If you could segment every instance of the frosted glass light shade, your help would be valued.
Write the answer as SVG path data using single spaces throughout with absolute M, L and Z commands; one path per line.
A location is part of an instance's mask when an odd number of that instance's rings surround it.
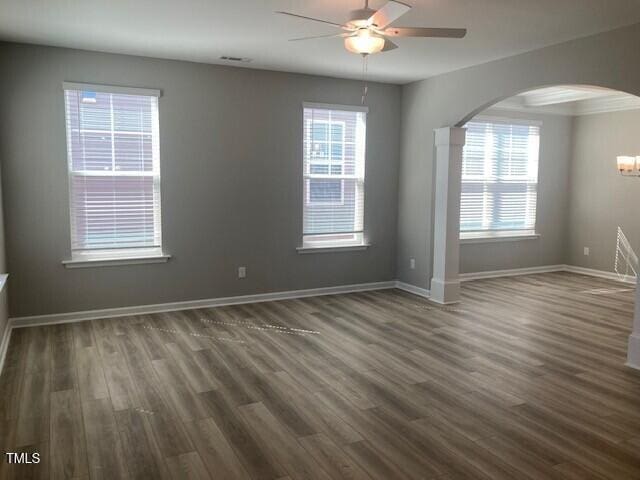
M 640 157 L 630 156 L 617 156 L 617 166 L 619 171 L 623 174 L 630 174 L 634 172 L 637 168 L 637 159 L 640 159 Z
M 356 35 L 345 38 L 345 48 L 351 52 L 366 55 L 379 52 L 384 48 L 385 42 L 384 38 L 373 33 L 367 29 L 360 29 Z

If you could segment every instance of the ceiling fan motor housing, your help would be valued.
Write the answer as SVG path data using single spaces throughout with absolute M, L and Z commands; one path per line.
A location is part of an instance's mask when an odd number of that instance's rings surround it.
M 351 11 L 349 15 L 349 24 L 359 28 L 367 26 L 367 20 L 377 11 L 369 8 L 362 8 L 364 9 L 359 9 Z

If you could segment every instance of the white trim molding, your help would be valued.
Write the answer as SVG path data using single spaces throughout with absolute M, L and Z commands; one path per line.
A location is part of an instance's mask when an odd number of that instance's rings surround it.
M 369 113 L 369 110 L 368 106 L 362 105 L 352 105 L 332 104 L 313 102 L 303 102 L 303 108 L 308 108 L 330 110 L 340 110 L 349 111 Z
M 527 92 L 520 95 L 524 100 L 525 105 L 538 107 L 543 106 L 561 104 L 586 100 L 603 96 L 609 96 L 612 91 L 602 88 L 576 85 L 574 86 L 554 86 L 542 88 Z
M 632 284 L 636 283 L 635 277 L 627 276 L 621 276 L 616 273 L 564 264 L 530 267 L 480 272 L 463 273 L 459 276 L 461 282 L 483 279 L 533 274 L 540 273 L 546 273 L 562 271 L 591 276 Z
M 367 291 L 396 288 L 396 281 L 378 282 L 298 290 L 247 295 L 177 302 L 147 305 L 112 308 L 55 314 L 10 318 L 11 328 L 16 328 L 99 319 L 185 310 L 251 303 L 255 303 L 289 299 Z
M 67 269 L 99 267 L 106 266 L 115 266 L 141 264 L 166 263 L 171 257 L 171 255 L 165 254 L 160 254 L 162 255 L 133 257 L 113 258 L 98 258 L 78 260 L 65 260 L 61 262 Z
M 368 249 L 371 245 L 367 243 L 361 244 L 345 245 L 341 245 L 313 246 L 309 246 L 297 247 L 296 249 L 299 254 L 326 253 L 332 253 L 354 251 L 359 251 Z
M 555 272 L 560 271 L 566 271 L 566 265 L 562 264 L 555 265 L 509 269 L 479 272 L 465 273 L 461 273 L 459 277 L 461 282 L 471 281 L 476 280 L 494 278 L 525 275 L 531 274 Z
M 465 235 L 461 234 L 460 240 L 460 244 L 488 243 L 495 242 L 510 242 L 528 240 L 532 240 L 540 238 L 540 234 L 534 232 L 530 233 L 515 233 L 511 232 L 506 234 L 483 235 Z
M 460 207 L 463 145 L 465 145 L 466 129 L 457 127 L 447 127 L 435 130 L 436 161 L 435 206 L 433 234 L 433 265 L 430 292 L 432 301 L 442 304 L 456 303 L 459 299 L 460 284 L 459 279 L 460 229 Z
M 8 347 L 11 335 L 12 328 L 10 319 L 8 319 L 5 328 L 0 337 L 0 375 L 2 371 L 8 350 Z
M 607 279 L 626 283 L 635 284 L 636 282 L 636 278 L 632 276 L 622 276 L 614 272 L 605 271 L 570 265 L 564 265 L 564 271 Z
M 452 280 L 441 280 L 434 277 L 431 282 L 430 298 L 433 302 L 445 305 L 458 303 L 460 298 L 460 289 L 461 283 L 459 278 Z
M 626 366 L 638 370 L 640 370 L 640 334 L 633 333 L 629 336 L 628 345 L 627 359 Z
M 422 288 L 406 283 L 397 280 L 395 286 L 396 288 L 416 295 L 425 298 L 430 298 L 430 290 Z
M 635 297 L 634 314 L 632 331 L 629 337 L 628 341 L 627 360 L 626 364 L 628 367 L 640 370 L 640 287 L 636 286 Z
M 533 114 L 547 114 L 571 116 L 577 116 L 640 109 L 640 99 L 634 95 L 610 90 L 591 87 L 565 86 L 543 88 L 536 91 L 528 92 L 508 98 L 490 107 L 489 112 L 505 110 Z
M 494 123 L 500 123 L 510 125 L 512 124 L 528 126 L 535 126 L 540 127 L 544 124 L 541 120 L 529 119 L 518 118 L 514 118 L 506 116 L 482 115 L 478 115 L 472 119 L 474 121 Z
M 574 109 L 574 115 L 587 115 L 622 111 L 635 110 L 640 109 L 640 99 L 633 95 L 619 93 L 605 97 L 595 98 L 578 103 Z
M 106 93 L 124 94 L 133 95 L 150 96 L 161 97 L 161 90 L 157 89 L 118 86 L 94 84 L 88 83 L 68 82 L 64 81 L 63 84 L 63 90 L 76 90 L 97 92 Z

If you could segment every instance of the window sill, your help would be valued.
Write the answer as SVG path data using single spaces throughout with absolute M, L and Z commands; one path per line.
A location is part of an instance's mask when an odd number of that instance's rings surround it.
M 159 263 L 166 263 L 171 257 L 171 255 L 162 254 L 160 255 L 131 257 L 82 259 L 61 261 L 66 268 L 86 268 L 108 266 L 114 266 Z
M 370 244 L 366 244 L 341 245 L 308 246 L 299 247 L 296 249 L 299 254 L 324 253 L 342 252 L 353 251 L 360 251 L 368 249 L 370 246 Z
M 538 239 L 541 235 L 533 232 L 520 233 L 512 232 L 506 232 L 502 234 L 482 234 L 482 236 L 473 235 L 465 236 L 460 238 L 460 244 L 486 243 L 497 242 L 507 242 Z

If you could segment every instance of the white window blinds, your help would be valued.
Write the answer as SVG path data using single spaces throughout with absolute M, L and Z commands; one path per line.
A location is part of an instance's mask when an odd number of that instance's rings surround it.
M 160 189 L 158 93 L 137 94 L 136 89 L 126 90 L 116 87 L 111 91 L 105 87 L 77 86 L 65 84 L 65 101 L 70 197 L 72 256 L 79 256 L 126 250 L 160 248 L 161 242 Z
M 366 110 L 352 107 L 334 107 L 305 104 L 303 117 L 304 127 L 303 154 L 304 190 L 303 213 L 303 244 L 310 245 L 317 243 L 361 243 L 363 233 L 365 162 Z
M 466 144 L 463 150 L 460 232 L 463 237 L 482 232 L 524 231 L 533 233 L 535 231 L 540 130 L 539 123 L 517 120 L 476 119 L 466 124 Z

